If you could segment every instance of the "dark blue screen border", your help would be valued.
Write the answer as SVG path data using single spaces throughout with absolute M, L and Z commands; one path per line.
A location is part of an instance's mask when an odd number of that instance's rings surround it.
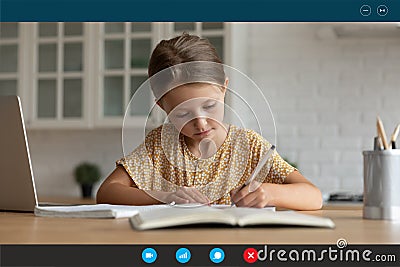
M 265 21 L 276 22 L 393 22 L 400 21 L 400 0 L 286 0 L 164 0 L 0 0 L 0 21 L 6 22 L 19 21 L 135 21 L 139 22 L 170 21 L 198 21 L 253 22 Z M 381 5 L 387 6 L 388 11 L 386 15 L 378 15 L 377 8 Z M 368 16 L 362 15 L 360 10 L 363 5 L 369 6 L 371 11 Z

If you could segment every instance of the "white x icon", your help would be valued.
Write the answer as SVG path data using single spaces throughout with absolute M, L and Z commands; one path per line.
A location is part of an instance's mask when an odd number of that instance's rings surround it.
M 248 252 L 247 255 L 248 253 L 248 257 L 246 258 L 250 259 L 254 259 L 254 252 Z

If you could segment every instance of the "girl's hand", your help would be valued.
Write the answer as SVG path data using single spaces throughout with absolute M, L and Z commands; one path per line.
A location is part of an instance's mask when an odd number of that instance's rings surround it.
M 268 183 L 262 183 L 257 189 L 252 192 L 250 192 L 250 185 L 248 185 L 239 190 L 237 189 L 230 192 L 231 199 L 234 204 L 238 207 L 246 207 L 263 208 L 268 205 L 269 205 L 272 199 L 270 194 L 268 192 Z
M 167 192 L 153 191 L 149 192 L 150 195 L 154 197 L 158 200 L 165 203 L 172 203 L 181 204 L 194 203 L 209 204 L 210 200 L 198 190 L 194 187 L 180 187 L 177 191 L 173 192 Z
M 180 187 L 176 192 L 170 193 L 166 200 L 167 200 L 166 203 L 171 203 L 175 202 L 176 204 L 197 203 L 207 204 L 210 202 L 209 199 L 194 187 Z

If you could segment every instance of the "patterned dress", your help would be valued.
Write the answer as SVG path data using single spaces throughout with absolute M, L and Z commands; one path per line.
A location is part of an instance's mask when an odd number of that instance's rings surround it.
M 234 189 L 242 186 L 249 178 L 259 162 L 272 145 L 260 135 L 252 130 L 240 128 L 234 125 L 230 125 L 226 138 L 223 143 L 211 157 L 204 159 L 197 157 L 190 151 L 185 142 L 182 134 L 178 132 L 172 124 L 165 124 L 148 133 L 144 142 L 131 153 L 117 161 L 116 165 L 122 165 L 133 180 L 136 187 L 143 190 L 153 190 L 173 192 L 182 186 L 195 187 L 215 204 L 231 204 L 229 192 Z M 282 159 L 278 153 L 274 153 L 261 170 L 254 180 L 262 182 L 281 184 L 284 180 L 295 168 Z

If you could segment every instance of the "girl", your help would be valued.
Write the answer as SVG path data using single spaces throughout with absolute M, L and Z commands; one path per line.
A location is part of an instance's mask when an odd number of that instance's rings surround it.
M 297 210 L 311 210 L 320 209 L 322 205 L 321 192 L 297 170 L 282 159 L 277 153 L 273 154 L 271 169 L 265 173 L 261 172 L 262 177 L 260 185 L 256 190 L 250 190 L 249 185 L 243 186 L 270 145 L 263 137 L 253 131 L 222 123 L 224 111 L 224 99 L 228 83 L 222 68 L 217 67 L 221 62 L 214 47 L 207 40 L 184 33 L 180 36 L 160 42 L 153 51 L 149 63 L 148 72 L 152 89 L 158 104 L 168 115 L 172 127 L 165 125 L 156 128 L 147 135 L 144 143 L 127 156 L 117 161 L 117 167 L 102 184 L 97 194 L 97 203 L 144 205 L 173 202 L 178 203 L 198 202 L 202 203 L 229 204 L 233 202 L 237 206 L 262 208 L 268 205 Z M 150 80 L 167 69 L 172 68 L 172 78 L 182 77 L 184 71 L 179 66 L 202 61 L 202 65 L 190 65 L 191 69 L 202 73 L 215 82 L 193 82 L 178 84 L 167 91 L 158 88 L 174 81 L 166 79 Z M 151 168 L 154 174 L 153 181 L 144 178 Z M 170 147 L 175 131 L 177 135 L 175 145 Z M 212 184 L 213 186 L 200 192 L 199 187 L 204 188 Z M 238 179 L 229 179 L 239 173 Z M 173 151 L 173 157 L 168 156 L 169 151 Z M 142 160 L 150 157 L 150 163 Z M 171 190 L 171 184 L 178 186 Z M 163 135 L 173 137 L 163 139 Z M 173 161 L 180 158 L 179 164 Z

